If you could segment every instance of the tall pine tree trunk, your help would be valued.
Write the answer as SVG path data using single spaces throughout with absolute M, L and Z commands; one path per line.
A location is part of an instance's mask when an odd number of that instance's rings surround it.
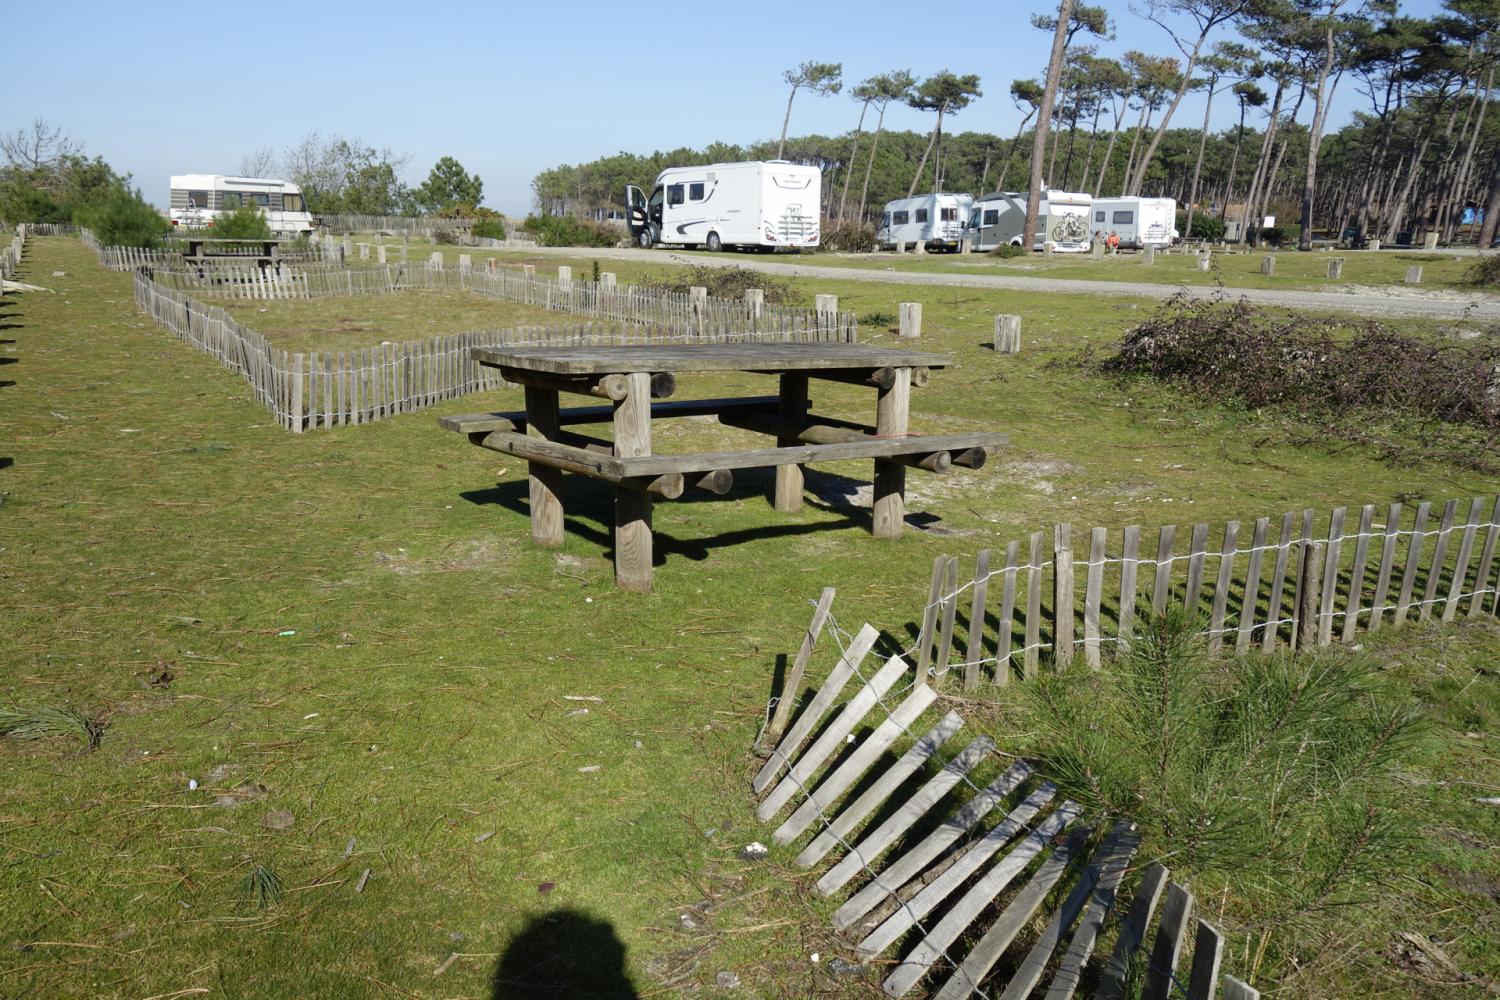
M 1188 194 L 1187 216 L 1183 235 L 1184 239 L 1188 238 L 1191 234 L 1202 164 L 1205 152 L 1211 109 L 1217 76 L 1210 76 L 1208 85 L 1204 119 L 1200 135 L 1200 141 Z
M 935 145 L 941 126 L 943 110 L 939 107 L 937 121 L 930 135 L 929 142 L 918 165 L 907 194 L 908 198 L 912 197 L 923 173 L 927 162 Z
M 862 221 L 868 209 L 868 190 L 880 136 L 883 129 L 883 118 L 888 102 L 882 102 L 876 130 L 872 140 L 872 145 L 863 182 L 859 207 L 860 216 Z
M 1336 11 L 1339 4 L 1331 4 L 1330 19 L 1326 27 L 1324 59 L 1320 67 L 1314 97 L 1313 119 L 1309 130 L 1307 161 L 1300 216 L 1298 251 L 1310 251 L 1312 247 L 1312 230 L 1319 148 L 1326 114 L 1327 82 L 1334 63 L 1335 38 L 1334 25 L 1331 19 Z
M 865 101 L 861 108 L 861 112 L 855 133 L 846 170 L 839 203 L 838 218 L 842 221 L 845 217 L 845 209 L 860 137 L 862 132 L 862 125 L 869 106 L 869 101 Z
M 1022 247 L 1029 252 L 1034 246 L 1041 194 L 1041 177 L 1046 140 L 1060 79 L 1069 25 L 1075 0 L 1061 0 L 1059 7 L 1042 102 L 1038 112 L 1038 124 L 1034 138 L 1027 206 L 1022 236 Z

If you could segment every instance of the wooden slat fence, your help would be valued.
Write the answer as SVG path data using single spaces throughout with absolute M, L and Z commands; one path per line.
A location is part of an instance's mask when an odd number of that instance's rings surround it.
M 1419 621 L 1500 616 L 1500 497 L 1484 496 L 1441 503 L 1366 505 L 1320 513 L 1310 508 L 1252 522 L 1160 527 L 1152 540 L 1138 526 L 1075 533 L 1069 524 L 1007 544 L 1003 552 L 984 550 L 976 554 L 974 571 L 961 585 L 958 556 L 940 555 L 934 562 L 928 601 L 921 616 L 914 656 L 922 670 L 961 671 L 965 689 L 1035 676 L 1044 652 L 1055 661 L 1059 649 L 1094 666 L 1129 642 L 1147 620 L 1178 604 L 1199 621 L 1210 648 L 1240 653 L 1352 642 L 1359 633 Z
M 24 225 L 29 236 L 68 236 L 80 234 L 80 228 L 76 225 L 68 223 L 25 223 L 20 225 Z
M 312 298 L 391 294 L 410 289 L 466 291 L 489 297 L 624 325 L 646 327 L 712 343 L 749 340 L 857 342 L 857 317 L 850 311 L 833 313 L 781 305 L 753 305 L 742 300 L 710 296 L 699 298 L 658 289 L 608 285 L 598 282 L 538 277 L 514 269 L 468 270 L 425 265 L 418 267 L 386 267 L 338 269 L 279 272 L 275 281 L 238 274 L 222 265 L 211 272 L 173 268 L 155 272 L 162 286 L 191 292 L 198 298 L 221 300 L 245 298 Z M 281 286 L 273 292 L 262 287 L 270 282 Z
M 1225 937 L 1205 920 L 1191 927 L 1193 895 L 1155 861 L 1144 868 L 1107 959 L 1093 959 L 1141 840 L 1130 820 L 1088 815 L 1029 763 L 1000 753 L 992 736 L 978 735 L 959 750 L 965 717 L 941 705 L 927 674 L 899 655 L 869 662 L 878 634 L 868 623 L 843 646 L 825 681 L 790 721 L 780 702 L 769 707 L 764 746 L 773 746 L 751 783 L 760 822 L 771 823 L 786 814 L 769 838 L 780 845 L 804 844 L 792 864 L 823 869 L 812 890 L 840 900 L 831 923 L 862 963 L 881 963 L 885 996 L 905 997 L 931 978 L 929 995 L 946 1000 L 971 997 L 1017 1000 L 1030 996 L 1050 973 L 1047 1000 L 1070 1000 L 1095 966 L 1096 998 L 1122 999 L 1130 971 L 1144 959 L 1143 1000 L 1214 1000 L 1255 1000 L 1258 992 L 1221 970 Z M 802 671 L 827 618 L 831 594 L 825 589 L 793 670 L 798 679 L 785 698 L 802 696 Z
M 142 267 L 161 268 L 191 268 L 195 270 L 210 270 L 222 267 L 246 267 L 246 261 L 236 260 L 235 256 L 250 257 L 259 255 L 248 250 L 240 254 L 222 253 L 202 258 L 186 256 L 180 243 L 154 248 L 102 245 L 91 231 L 85 228 L 78 230 L 81 242 L 95 253 L 100 265 L 110 270 L 129 271 Z M 289 252 L 278 256 L 275 267 L 282 269 L 295 266 L 306 268 L 330 267 L 337 263 L 337 251 L 315 243 L 313 249 L 305 253 Z
M 319 216 L 319 229 L 334 233 L 364 233 L 385 232 L 427 237 L 431 237 L 435 230 L 471 230 L 478 220 L 472 219 L 433 217 L 376 216 L 351 214 L 328 214 Z
M 25 244 L 29 230 L 28 224 L 19 224 L 0 256 L 0 279 L 13 280 L 23 258 Z
M 522 326 L 506 330 L 469 332 L 339 352 L 292 353 L 279 349 L 224 310 L 156 280 L 151 271 L 144 269 L 134 272 L 136 304 L 166 330 L 210 354 L 247 380 L 255 395 L 283 427 L 299 433 L 306 429 L 364 423 L 424 408 L 468 393 L 506 387 L 496 372 L 471 360 L 473 348 L 491 346 L 576 346 L 703 342 L 702 335 L 648 323 L 578 322 Z M 284 284 L 262 281 L 258 269 L 249 269 L 240 282 L 236 299 L 248 294 L 271 298 L 307 292 L 310 283 L 326 278 L 349 279 L 353 275 L 382 275 L 388 272 L 310 272 Z M 755 336 L 778 340 L 788 335 L 777 330 L 754 334 L 726 333 L 724 340 Z M 813 339 L 820 331 L 793 324 L 789 336 Z

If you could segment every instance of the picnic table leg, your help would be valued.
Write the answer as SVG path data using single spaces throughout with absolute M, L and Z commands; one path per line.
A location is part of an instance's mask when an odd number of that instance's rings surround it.
M 779 512 L 796 513 L 802 509 L 804 488 L 804 471 L 802 465 L 777 465 L 774 498 L 774 509 Z M 780 378 L 779 416 L 800 420 L 806 416 L 808 408 L 808 376 L 798 373 L 783 373 Z M 777 446 L 793 446 L 801 443 L 797 438 L 777 438 Z
M 559 469 L 538 462 L 528 462 L 530 516 L 532 539 L 536 544 L 544 546 L 557 546 L 563 543 L 563 509 L 560 495 L 562 474 Z M 545 440 L 556 440 L 559 429 L 559 391 L 527 386 L 525 390 L 525 405 L 527 417 L 527 436 Z
M 904 520 L 904 496 L 905 466 L 897 462 L 876 459 L 874 465 L 872 534 L 879 538 L 894 538 L 900 535 Z M 899 437 L 907 434 L 908 426 L 911 372 L 910 367 L 895 367 L 894 382 L 890 389 L 878 389 L 876 432 L 878 437 Z
M 653 538 L 652 533 L 652 495 L 643 490 L 617 488 L 615 495 L 615 568 L 617 585 L 626 590 L 648 591 L 652 589 Z M 620 457 L 641 457 L 651 454 L 650 373 L 631 373 L 626 376 L 628 387 L 626 398 L 615 403 L 613 417 L 615 456 Z

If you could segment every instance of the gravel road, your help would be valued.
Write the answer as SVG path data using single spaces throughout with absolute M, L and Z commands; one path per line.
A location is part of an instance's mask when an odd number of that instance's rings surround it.
M 1163 299 L 1182 291 L 1198 297 L 1220 294 L 1218 287 L 997 275 L 880 270 L 801 263 L 779 255 L 774 259 L 747 254 L 739 260 L 659 249 L 649 251 L 632 248 L 581 249 L 577 248 L 537 248 L 536 254 L 706 266 L 739 267 L 780 275 L 882 283 L 1044 292 L 1068 292 Z M 1226 289 L 1227 294 L 1263 304 L 1299 309 L 1351 311 L 1367 316 L 1412 316 L 1451 320 L 1500 321 L 1500 296 L 1400 287 L 1346 286 L 1339 290 L 1279 290 L 1248 288 Z

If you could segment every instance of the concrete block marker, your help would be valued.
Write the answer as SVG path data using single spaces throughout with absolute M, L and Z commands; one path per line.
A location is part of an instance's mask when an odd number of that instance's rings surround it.
M 1414 285 L 1421 283 L 1423 270 L 1422 266 L 1418 265 L 1407 266 L 1405 274 L 1405 283 Z
M 1276 258 L 1272 255 L 1266 255 L 1262 257 L 1260 269 L 1260 274 L 1268 276 L 1274 276 L 1276 272 Z

